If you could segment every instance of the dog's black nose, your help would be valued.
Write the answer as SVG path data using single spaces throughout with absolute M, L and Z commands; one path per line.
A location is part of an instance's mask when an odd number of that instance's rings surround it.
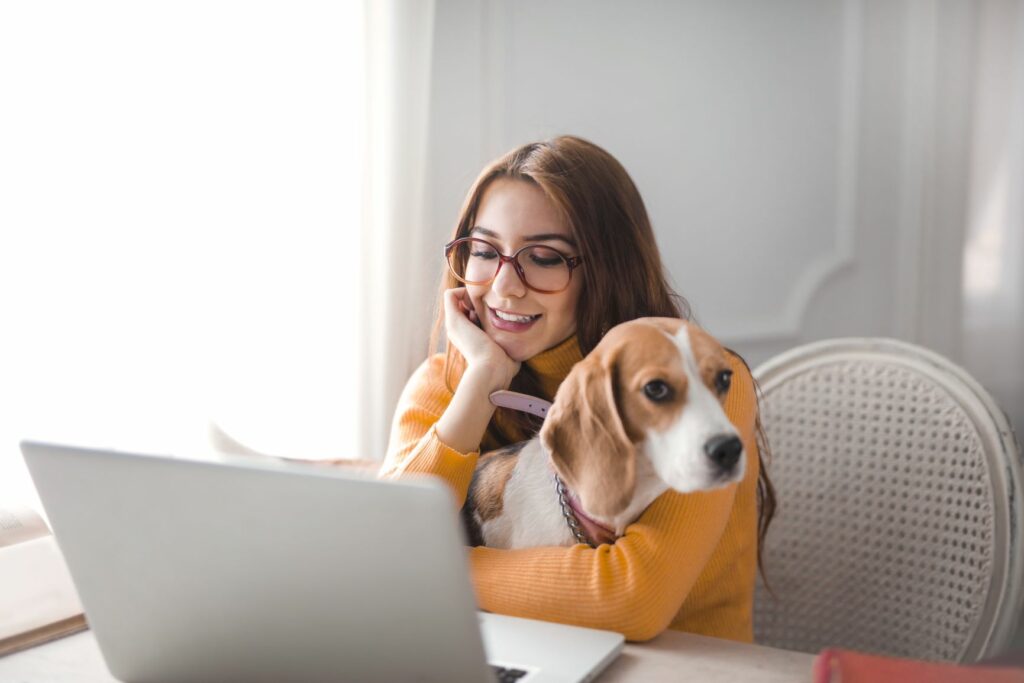
M 724 470 L 730 470 L 735 466 L 743 450 L 743 445 L 741 441 L 736 435 L 718 435 L 713 437 L 707 441 L 704 447 L 706 453 L 711 460 Z

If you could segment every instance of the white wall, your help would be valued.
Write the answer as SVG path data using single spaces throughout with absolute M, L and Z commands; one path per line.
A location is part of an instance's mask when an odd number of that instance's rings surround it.
M 1014 369 L 990 387 L 1022 424 L 1024 412 L 1018 397 L 1024 374 L 1005 329 L 989 340 L 965 330 L 962 304 L 964 244 L 971 198 L 978 194 L 975 97 L 982 26 L 978 4 L 911 0 L 896 2 L 835 1 L 639 3 L 600 1 L 485 3 L 451 0 L 439 3 L 435 32 L 431 148 L 433 238 L 438 245 L 447 237 L 466 189 L 484 162 L 515 145 L 561 133 L 580 134 L 607 148 L 625 164 L 645 197 L 665 259 L 677 287 L 692 303 L 699 321 L 755 364 L 795 344 L 835 336 L 889 336 L 924 344 L 962 363 L 984 356 Z M 1006 61 L 1011 40 L 985 59 Z M 1023 228 L 1019 212 L 1005 224 L 1018 235 Z M 983 381 L 994 378 L 990 369 L 974 365 Z M 1011 16 L 1020 3 L 1002 3 Z
M 1024 435 L 1024 257 L 1024 3 L 1003 1 L 984 3 L 979 14 L 979 44 L 974 97 L 974 121 L 971 153 L 971 192 L 964 255 L 963 309 L 963 362 L 1000 401 L 1009 414 L 1019 436 Z

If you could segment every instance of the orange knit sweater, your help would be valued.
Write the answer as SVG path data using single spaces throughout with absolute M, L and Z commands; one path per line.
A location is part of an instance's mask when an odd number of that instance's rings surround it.
M 752 380 L 742 361 L 732 357 L 733 381 L 725 403 L 725 412 L 739 431 L 749 458 L 744 480 L 721 490 L 686 494 L 670 491 L 660 496 L 614 544 L 604 544 L 595 549 L 584 545 L 507 550 L 475 548 L 470 552 L 471 569 L 479 606 L 488 611 L 617 631 L 636 641 L 648 640 L 669 628 L 752 643 L 752 606 L 757 554 L 757 518 L 756 487 L 760 462 L 755 437 L 756 400 Z M 441 477 L 453 488 L 460 505 L 464 501 L 479 452 L 459 453 L 438 440 L 434 426 L 453 398 L 444 381 L 444 353 L 426 360 L 407 383 L 395 414 L 383 476 L 423 473 Z M 550 398 L 581 355 L 575 336 L 526 362 L 539 375 L 546 398 Z

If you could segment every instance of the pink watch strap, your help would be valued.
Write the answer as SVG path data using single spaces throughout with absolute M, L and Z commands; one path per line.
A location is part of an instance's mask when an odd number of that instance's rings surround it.
M 552 404 L 549 402 L 539 398 L 516 392 L 503 390 L 490 393 L 490 401 L 494 406 L 508 408 L 528 413 L 544 418 Z

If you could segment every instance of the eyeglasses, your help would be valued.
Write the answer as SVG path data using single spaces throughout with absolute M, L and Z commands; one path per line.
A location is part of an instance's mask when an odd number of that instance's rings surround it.
M 521 280 L 529 289 L 542 293 L 556 293 L 565 290 L 570 284 L 573 270 L 582 264 L 581 257 L 569 257 L 550 247 L 541 245 L 529 245 L 523 247 L 510 256 L 503 255 L 498 248 L 485 240 L 467 237 L 455 240 L 445 245 L 444 252 L 451 272 L 461 282 L 472 285 L 485 285 L 494 281 L 504 263 L 510 262 Z

